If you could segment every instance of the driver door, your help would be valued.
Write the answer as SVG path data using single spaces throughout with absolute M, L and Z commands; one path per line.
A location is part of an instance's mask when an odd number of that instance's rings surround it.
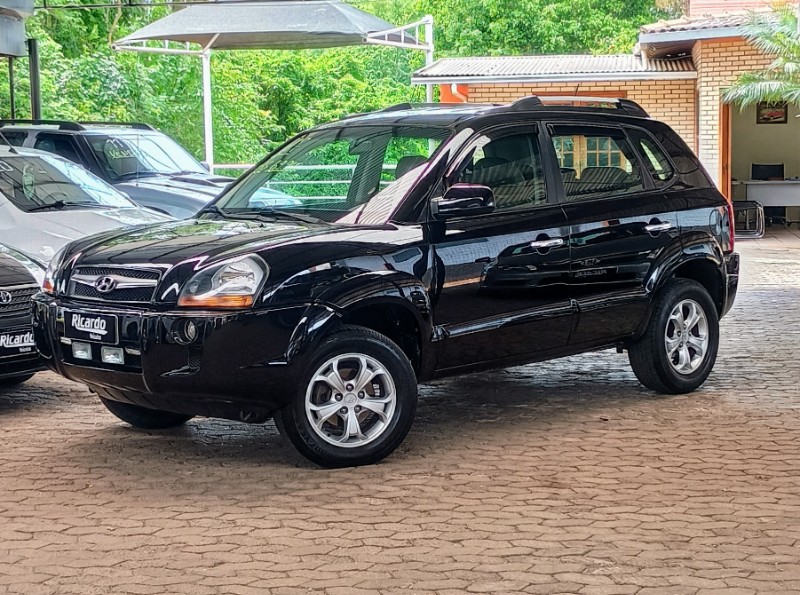
M 548 190 L 551 186 L 542 156 L 540 133 L 536 126 L 517 126 L 492 130 L 476 137 L 457 161 L 445 184 L 464 183 L 488 186 L 494 193 L 495 209 L 492 213 L 431 221 L 431 235 L 436 262 L 435 322 L 442 338 L 442 348 L 439 354 L 439 369 L 453 369 L 496 360 L 531 357 L 535 354 L 564 347 L 569 339 L 574 317 L 568 295 L 569 255 L 569 231 L 565 215 Z

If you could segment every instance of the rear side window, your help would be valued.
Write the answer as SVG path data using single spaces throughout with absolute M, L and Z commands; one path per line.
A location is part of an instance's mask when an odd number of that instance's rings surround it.
M 72 139 L 64 135 L 48 134 L 39 134 L 36 139 L 34 144 L 34 148 L 49 152 L 54 153 L 75 163 L 81 164 L 81 160 L 78 154 Z
M 643 190 L 643 183 L 636 155 L 622 130 L 590 127 L 554 126 L 552 130 L 552 141 L 557 156 L 566 198 L 571 201 L 580 200 L 589 200 L 638 192 Z
M 663 148 L 651 137 L 642 131 L 634 130 L 630 130 L 629 134 L 635 144 L 636 143 L 644 160 L 645 167 L 652 177 L 656 186 L 663 186 L 674 176 L 674 169 Z
M 10 146 L 22 146 L 27 136 L 27 132 L 17 131 L 3 131 L 0 128 L 0 132 L 2 132 L 3 136 Z M 4 138 L 0 138 L 0 142 L 2 142 Z

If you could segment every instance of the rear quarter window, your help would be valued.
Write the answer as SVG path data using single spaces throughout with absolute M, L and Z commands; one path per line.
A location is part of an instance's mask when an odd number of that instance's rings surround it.
M 664 148 L 653 138 L 648 134 L 641 130 L 630 129 L 628 132 L 630 137 L 642 156 L 643 160 L 644 168 L 650 175 L 657 188 L 666 185 L 671 181 L 675 174 L 675 169 Z

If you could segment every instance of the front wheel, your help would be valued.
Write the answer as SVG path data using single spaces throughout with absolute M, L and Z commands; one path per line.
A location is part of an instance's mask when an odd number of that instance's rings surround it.
M 412 424 L 417 404 L 417 382 L 412 366 L 403 351 L 387 337 L 362 327 L 346 327 L 323 340 L 311 357 L 294 398 L 276 414 L 276 422 L 281 433 L 288 438 L 299 452 L 314 463 L 327 467 L 359 466 L 378 462 L 395 450 L 406 436 Z
M 151 409 L 132 404 L 119 402 L 100 397 L 100 399 L 107 409 L 118 418 L 134 427 L 144 429 L 164 429 L 183 425 L 194 416 L 158 410 Z
M 694 391 L 705 382 L 712 370 L 717 357 L 719 342 L 719 320 L 717 310 L 707 290 L 694 280 L 676 279 L 669 282 L 662 290 L 656 299 L 653 312 L 644 335 L 635 343 L 629 347 L 629 359 L 635 375 L 643 385 L 657 392 L 671 394 L 682 394 Z

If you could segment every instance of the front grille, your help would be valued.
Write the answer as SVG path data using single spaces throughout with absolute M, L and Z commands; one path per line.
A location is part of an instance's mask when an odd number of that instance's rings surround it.
M 0 291 L 7 291 L 11 296 L 11 301 L 8 303 L 0 303 L 0 318 L 8 318 L 23 315 L 30 311 L 30 298 L 37 292 L 38 288 L 34 286 L 4 290 L 1 286 Z
M 156 285 L 160 277 L 160 272 L 156 270 L 146 269 L 107 267 L 77 267 L 71 276 L 69 285 L 68 296 L 98 301 L 138 303 L 150 302 L 155 294 Z M 105 278 L 112 278 L 115 286 L 111 291 L 100 292 L 94 282 Z

